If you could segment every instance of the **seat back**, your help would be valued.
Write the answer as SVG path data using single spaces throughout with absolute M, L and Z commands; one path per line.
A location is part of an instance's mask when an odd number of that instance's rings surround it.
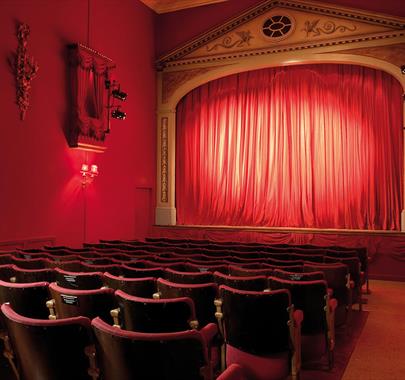
M 127 331 L 115 328 L 107 324 L 99 318 L 95 318 L 92 322 L 93 329 L 96 337 L 96 344 L 98 355 L 98 363 L 103 380 L 131 379 L 166 380 L 210 380 L 210 372 L 206 344 L 200 332 L 193 330 L 171 333 L 156 333 L 156 334 Z
M 48 282 L 24 283 L 15 283 L 0 281 L 0 304 L 9 302 L 14 310 L 18 313 L 26 317 L 42 319 L 46 319 L 48 316 L 48 311 L 46 307 L 46 302 L 49 298 L 48 287 Z
M 194 304 L 192 300 L 187 297 L 168 299 L 152 299 L 142 298 L 129 295 L 119 290 L 114 293 L 120 310 L 120 315 L 121 327 L 126 330 L 152 333 L 181 331 L 190 329 L 190 321 L 196 327 L 196 320 Z
M 110 288 L 117 290 L 121 290 L 126 293 L 135 296 L 146 298 L 151 298 L 156 291 L 156 279 L 152 277 L 129 278 L 125 278 L 112 275 L 108 273 L 104 273 L 104 285 Z
M 171 298 L 188 297 L 192 299 L 195 305 L 196 315 L 200 325 L 202 327 L 211 322 L 216 323 L 215 314 L 215 307 L 214 303 L 218 289 L 216 283 L 196 284 L 178 284 L 167 281 L 160 278 L 157 281 L 157 286 L 158 292 L 161 298 Z
M 268 288 L 267 280 L 266 276 L 235 276 L 225 275 L 219 272 L 214 272 L 213 277 L 214 275 L 214 282 L 218 285 L 226 285 L 233 288 L 243 290 L 258 291 L 262 291 Z
M 238 290 L 222 285 L 219 288 L 220 298 L 222 301 L 222 307 L 225 341 L 230 345 L 243 351 L 256 355 L 265 355 L 288 351 L 290 350 L 290 339 L 289 324 L 290 316 L 289 309 L 291 305 L 291 299 L 289 291 L 285 289 L 267 292 L 257 292 Z
M 87 372 L 89 365 L 85 350 L 91 343 L 90 334 L 90 322 L 87 318 L 81 317 L 55 321 L 33 319 L 24 317 L 14 311 L 10 304 L 3 304 L 1 308 L 9 336 L 16 358 L 22 380 L 91 380 Z
M 211 272 L 183 272 L 174 270 L 170 268 L 165 268 L 165 278 L 170 281 L 175 283 L 192 284 L 200 284 L 213 282 L 213 276 Z
M 325 280 L 309 281 L 294 281 L 273 277 L 269 277 L 269 286 L 271 290 L 282 289 L 287 289 L 291 292 L 292 302 L 296 308 L 302 310 L 304 314 L 304 319 L 302 323 L 302 333 L 307 334 L 318 333 L 327 331 L 327 324 L 325 308 L 327 304 L 327 284 Z
M 65 288 L 86 290 L 93 289 L 100 289 L 103 285 L 103 273 L 99 272 L 76 272 L 66 271 L 59 268 L 55 268 L 55 282 L 60 286 Z
M 55 304 L 56 319 L 80 316 L 84 316 L 91 319 L 97 316 L 99 316 L 107 321 L 112 322 L 110 312 L 116 305 L 114 297 L 114 290 L 109 288 L 104 288 L 93 290 L 79 290 L 64 288 L 59 286 L 55 283 L 50 283 L 49 288 L 50 294 Z
M 322 271 L 304 272 L 296 272 L 288 271 L 281 269 L 274 269 L 273 274 L 273 276 L 278 278 L 295 281 L 307 281 L 322 280 L 326 280 Z

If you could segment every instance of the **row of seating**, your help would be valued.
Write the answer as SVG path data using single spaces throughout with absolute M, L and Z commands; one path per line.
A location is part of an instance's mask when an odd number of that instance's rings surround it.
M 324 335 L 326 348 L 329 354 L 329 365 L 333 366 L 334 328 L 334 318 L 337 302 L 333 297 L 340 298 L 341 307 L 346 311 L 350 311 L 354 284 L 350 279 L 348 265 L 340 263 L 324 263 L 324 254 L 317 253 L 318 262 L 298 261 L 286 257 L 283 251 L 281 260 L 270 257 L 272 253 L 237 250 L 229 250 L 226 256 L 217 251 L 201 251 L 188 255 L 162 246 L 135 242 L 132 249 L 124 252 L 116 241 L 108 247 L 98 247 L 79 249 L 45 247 L 41 250 L 24 250 L 7 255 L 32 264 L 33 260 L 43 260 L 61 263 L 61 268 L 19 269 L 14 263 L 0 267 L 0 279 L 3 268 L 8 279 L 16 282 L 5 284 L 22 288 L 32 285 L 18 283 L 23 276 L 16 276 L 14 272 L 38 273 L 42 271 L 55 276 L 52 281 L 58 277 L 57 283 L 48 285 L 48 291 L 55 292 L 48 304 L 51 319 L 61 318 L 66 320 L 68 310 L 75 315 L 86 315 L 93 319 L 95 308 L 82 309 L 80 305 L 92 305 L 88 300 L 96 294 L 102 294 L 111 301 L 103 301 L 104 309 L 95 313 L 126 334 L 128 329 L 143 330 L 151 321 L 151 329 L 167 329 L 174 332 L 173 323 L 178 324 L 176 329 L 204 327 L 216 321 L 226 343 L 222 351 L 222 362 L 227 364 L 229 368 L 222 376 L 239 377 L 243 379 L 249 373 L 257 373 L 258 362 L 252 361 L 252 356 L 269 359 L 275 352 L 258 354 L 260 347 L 249 353 L 249 345 L 246 346 L 246 331 L 254 327 L 249 336 L 261 335 L 256 323 L 246 324 L 251 316 L 242 317 L 237 306 L 246 305 L 242 310 L 264 313 L 265 298 L 274 300 L 278 293 L 288 294 L 290 304 L 288 326 L 295 328 L 289 331 L 289 350 L 282 352 L 293 359 L 287 367 L 288 360 L 282 360 L 284 369 L 294 377 L 298 376 L 301 359 L 300 340 L 298 330 L 302 329 L 304 336 Z M 149 288 L 141 298 L 135 289 L 135 296 L 119 291 L 120 284 L 142 285 L 149 283 Z M 93 266 L 113 273 L 93 273 L 85 266 Z M 215 367 L 215 361 L 211 360 L 214 351 L 208 349 L 210 373 Z M 299 311 L 294 313 L 293 304 L 300 305 L 304 312 L 304 323 Z M 233 302 L 224 300 L 229 292 L 236 300 L 231 308 L 226 307 Z M 67 270 L 77 265 L 78 272 L 70 272 L 62 269 L 64 264 L 68 264 Z M 166 322 L 157 322 L 150 315 L 165 317 Z M 277 260 L 277 265 L 266 263 L 265 258 Z M 151 270 L 158 270 L 150 278 L 143 278 Z M 171 310 L 183 318 L 169 318 Z M 234 362 L 243 363 L 243 370 L 237 366 Z M 70 259 L 73 254 L 77 257 L 73 264 Z M 175 309 L 184 299 L 182 309 Z M 249 302 L 256 298 L 252 305 L 245 303 L 244 298 Z M 107 281 L 116 281 L 115 285 L 108 285 Z M 276 309 L 267 307 L 269 312 L 274 313 Z M 185 315 L 191 316 L 184 325 Z M 194 310 L 194 314 L 187 314 L 186 310 Z M 267 368 L 266 363 L 261 363 L 260 368 Z M 236 326 L 242 326 L 242 329 L 231 330 Z M 279 355 L 281 346 L 274 349 Z M 97 260 L 97 264 L 84 261 Z M 111 288 L 98 288 L 107 285 Z M 79 291 L 79 287 L 88 289 Z M 246 322 L 239 325 L 241 319 Z M 145 245 L 152 249 L 145 250 Z M 149 313 L 142 313 L 142 308 Z
M 130 296 L 120 291 L 115 292 L 123 322 L 117 323 L 118 314 L 116 309 L 112 310 L 116 327 L 149 333 L 184 330 L 190 326 L 194 328 L 199 327 L 194 315 L 201 315 L 201 309 L 194 313 L 194 299 L 201 307 L 211 290 L 211 303 L 217 307 L 216 317 L 219 321 L 227 343 L 227 355 L 231 358 L 238 357 L 239 350 L 250 350 L 249 344 L 254 346 L 253 353 L 260 351 L 270 354 L 284 352 L 284 359 L 293 354 L 292 373 L 297 376 L 300 365 L 300 349 L 299 328 L 303 314 L 293 317 L 293 308 L 290 295 L 297 293 L 297 289 L 304 289 L 296 282 L 273 279 L 272 285 L 283 289 L 269 292 L 239 291 L 226 286 L 220 286 L 218 299 L 214 284 L 188 285 L 181 286 L 159 279 L 159 297 L 164 297 L 168 299 L 153 300 Z M 56 309 L 49 318 L 66 320 L 80 315 L 92 318 L 96 315 L 103 317 L 97 319 L 105 330 L 111 329 L 104 321 L 108 320 L 107 310 L 112 307 L 112 289 L 101 289 L 86 291 L 80 291 L 62 288 L 55 284 L 49 284 L 49 290 L 53 300 L 48 303 L 48 307 Z M 314 287 L 323 289 L 323 296 L 318 299 L 313 299 L 305 307 L 312 309 L 312 317 L 308 311 L 307 321 L 302 330 L 304 334 L 326 333 L 333 324 L 333 301 L 329 301 L 324 280 L 300 283 L 311 293 L 311 299 L 315 294 Z M 39 317 L 43 316 L 39 307 L 33 307 L 29 301 L 36 300 L 44 295 L 47 283 L 25 284 L 23 295 L 26 299 L 22 302 L 16 302 L 16 297 L 10 300 L 14 308 L 24 315 Z M 260 333 L 257 323 L 269 333 L 274 328 L 280 339 L 274 339 L 266 344 L 262 339 L 262 345 L 255 346 L 260 336 L 263 338 L 264 330 Z M 215 325 L 202 319 L 205 330 L 209 326 L 211 341 L 215 334 Z M 301 290 L 298 298 L 308 301 L 309 293 L 305 294 Z M 255 317 L 254 323 L 244 326 L 242 322 Z M 36 320 L 26 322 L 35 326 L 44 324 Z M 295 339 L 293 348 L 285 345 L 291 339 Z M 254 330 L 248 333 L 249 339 L 246 347 L 246 332 L 249 328 Z M 20 365 L 24 370 L 26 361 L 20 357 Z M 288 360 L 284 360 L 283 368 L 289 370 Z M 122 373 L 123 368 L 115 368 L 112 373 Z M 22 339 L 20 335 L 16 344 L 18 357 L 18 348 Z M 115 348 L 121 353 L 124 348 L 115 344 Z M 133 375 L 140 369 L 134 368 L 130 370 Z M 193 297 L 179 297 L 179 290 L 183 296 L 187 294 Z M 214 362 L 209 361 L 209 368 L 213 368 Z M 19 327 L 28 335 L 27 328 Z M 285 290 L 286 286 L 292 286 L 291 290 Z M 24 317 L 20 317 L 20 324 L 24 322 Z M 125 333 L 127 338 L 136 338 Z M 249 360 L 244 366 L 249 369 Z M 44 347 L 43 351 L 48 352 L 49 348 Z M 332 350 L 330 342 L 326 346 Z M 27 345 L 25 350 L 22 355 L 27 354 Z M 12 338 L 9 324 L 6 323 Z M 36 344 L 37 350 L 42 344 Z M 327 336 L 334 336 L 328 331 Z M 229 297 L 237 297 L 232 301 Z M 44 367 L 50 366 L 48 361 Z M 107 350 L 102 349 L 102 355 Z M 129 379 L 133 377 L 118 377 Z M 241 327 L 233 330 L 237 325 Z M 42 357 L 40 362 L 46 360 Z M 52 324 L 47 324 L 48 329 Z M 284 340 L 284 345 L 279 343 Z M 211 320 L 215 320 L 213 314 Z

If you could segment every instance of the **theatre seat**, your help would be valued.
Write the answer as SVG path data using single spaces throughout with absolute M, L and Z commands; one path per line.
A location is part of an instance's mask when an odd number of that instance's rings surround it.
M 329 288 L 333 290 L 333 296 L 337 301 L 338 303 L 335 314 L 335 325 L 341 325 L 349 321 L 352 307 L 352 302 L 350 278 L 348 267 L 342 263 L 326 263 L 322 264 L 318 263 L 304 263 L 304 272 L 322 271 Z
M 90 325 L 88 318 L 80 317 L 52 321 L 27 318 L 15 312 L 9 304 L 3 304 L 1 307 L 12 349 L 14 354 L 20 380 L 84 380 L 97 379 L 96 370 L 89 360 L 93 354 Z M 86 358 L 86 352 L 90 356 Z M 89 376 L 88 371 L 93 375 Z
M 47 299 L 49 299 L 48 286 L 48 282 L 24 283 L 14 283 L 2 281 L 0 279 L 0 304 L 9 302 L 15 311 L 26 317 L 42 319 L 47 319 L 48 313 L 46 306 Z
M 54 270 L 49 268 L 39 269 L 23 269 L 15 266 L 15 271 L 14 275 L 16 283 L 22 283 L 43 282 L 41 281 L 49 282 L 53 282 L 55 278 L 55 274 Z
M 79 316 L 84 316 L 91 319 L 98 316 L 109 322 L 113 322 L 110 316 L 110 311 L 116 307 L 114 296 L 114 290 L 109 288 L 104 288 L 92 290 L 80 290 L 64 288 L 59 286 L 55 283 L 48 284 L 51 298 L 46 304 L 49 309 L 49 319 L 57 319 L 74 317 Z
M 206 325 L 212 322 L 216 323 L 215 314 L 215 308 L 214 301 L 217 296 L 218 289 L 216 283 L 196 284 L 178 284 L 159 278 L 157 281 L 157 292 L 154 296 L 154 298 L 169 298 L 188 297 L 192 299 L 195 305 L 196 315 L 201 327 Z
M 131 379 L 166 380 L 212 380 L 212 372 L 208 358 L 208 350 L 206 340 L 203 334 L 196 330 L 192 330 L 170 333 L 143 333 L 123 330 L 110 326 L 99 318 L 94 318 L 91 323 L 96 337 L 97 360 L 102 380 L 127 380 Z
M 104 285 L 110 288 L 117 290 L 121 290 L 126 293 L 135 296 L 146 298 L 151 298 L 156 291 L 156 279 L 152 277 L 128 278 L 120 277 L 112 275 L 108 273 L 104 273 Z
M 174 270 L 170 268 L 165 268 L 165 278 L 170 281 L 175 283 L 179 283 L 188 284 L 186 283 L 195 284 L 200 284 L 213 282 L 213 274 L 210 272 L 183 272 Z
M 60 286 L 65 288 L 87 290 L 94 289 L 98 289 L 102 287 L 104 283 L 103 278 L 103 273 L 99 272 L 76 272 L 66 271 L 59 268 L 54 268 L 55 276 L 55 282 Z
M 294 272 L 281 269 L 274 269 L 273 274 L 273 276 L 279 278 L 287 280 L 298 281 L 308 281 L 321 280 L 325 280 L 325 278 L 323 272 L 319 271 L 305 272 Z
M 267 280 L 266 276 L 235 276 L 225 275 L 219 272 L 214 272 L 213 277 L 214 277 L 214 281 L 218 286 L 222 285 L 226 285 L 233 288 L 242 290 L 259 291 L 263 291 L 268 288 Z
M 247 379 L 262 380 L 274 380 L 287 379 L 289 375 L 294 379 L 298 379 L 300 368 L 300 326 L 303 313 L 293 308 L 289 291 L 284 289 L 280 290 L 265 292 L 238 290 L 222 285 L 219 289 L 219 297 L 216 301 L 217 309 L 216 315 L 226 343 L 226 355 L 223 349 L 222 359 L 227 365 L 238 364 L 243 367 Z
M 237 364 L 232 364 L 215 380 L 250 380 L 245 375 L 245 373 L 243 367 Z
M 286 280 L 274 277 L 269 277 L 269 286 L 271 290 L 283 289 L 287 289 L 291 292 L 292 303 L 304 313 L 304 319 L 301 328 L 303 353 L 306 353 L 302 360 L 308 363 L 319 360 L 325 351 L 328 353 L 328 362 L 329 368 L 333 368 L 333 355 L 335 343 L 335 338 L 334 319 L 337 303 L 335 299 L 330 297 L 327 284 L 325 280 L 309 281 L 298 281 Z M 317 344 L 320 340 L 321 344 Z
M 126 330 L 151 333 L 172 332 L 186 330 L 192 328 L 198 328 L 198 322 L 196 319 L 194 304 L 190 298 L 186 297 L 167 299 L 150 299 L 133 296 L 119 290 L 114 293 L 118 303 L 118 308 L 111 311 L 111 314 L 114 320 L 114 326 L 122 328 Z

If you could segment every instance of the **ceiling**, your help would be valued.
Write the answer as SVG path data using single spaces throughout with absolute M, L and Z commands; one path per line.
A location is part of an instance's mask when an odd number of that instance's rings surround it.
M 183 9 L 201 6 L 211 4 L 227 1 L 229 0 L 169 0 L 139 0 L 160 15 L 160 13 L 165 13 L 177 11 Z

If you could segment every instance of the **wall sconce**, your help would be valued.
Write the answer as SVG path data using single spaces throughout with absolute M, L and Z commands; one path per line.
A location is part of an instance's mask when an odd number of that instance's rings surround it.
M 93 164 L 89 166 L 88 164 L 84 163 L 83 162 L 80 172 L 82 176 L 82 183 L 83 187 L 87 186 L 89 184 L 93 181 L 95 177 L 97 177 L 99 173 L 97 165 Z

